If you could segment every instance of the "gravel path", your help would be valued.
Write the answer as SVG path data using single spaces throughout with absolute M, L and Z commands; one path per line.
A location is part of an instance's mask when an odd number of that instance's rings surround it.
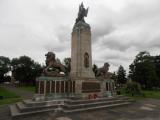
M 3 105 L 5 106 L 0 106 L 0 120 L 11 120 L 11 117 L 8 105 Z

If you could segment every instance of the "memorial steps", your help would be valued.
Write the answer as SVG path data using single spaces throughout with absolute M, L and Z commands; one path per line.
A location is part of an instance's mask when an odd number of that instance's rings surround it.
M 133 102 L 134 100 L 130 98 L 121 96 L 116 96 L 118 97 L 102 98 L 92 99 L 82 100 L 78 99 L 78 100 L 69 99 L 45 101 L 37 102 L 30 100 L 25 100 L 21 102 L 16 103 L 15 105 L 11 105 L 10 108 L 12 117 L 15 118 L 22 116 L 33 114 L 44 113 L 49 112 L 53 112 L 58 111 L 65 114 L 65 113 L 82 112 L 82 111 L 95 110 L 99 109 L 110 108 L 118 106 L 127 105 Z

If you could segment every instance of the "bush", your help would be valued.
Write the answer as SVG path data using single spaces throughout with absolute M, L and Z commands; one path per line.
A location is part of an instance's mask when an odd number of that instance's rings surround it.
M 135 82 L 128 82 L 125 87 L 125 93 L 130 94 L 133 96 L 136 95 L 141 95 L 141 87 L 139 83 Z

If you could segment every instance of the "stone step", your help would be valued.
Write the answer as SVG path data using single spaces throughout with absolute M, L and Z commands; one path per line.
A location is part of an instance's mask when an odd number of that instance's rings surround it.
M 104 105 L 113 104 L 125 102 L 129 102 L 128 101 L 120 100 L 112 100 L 110 101 L 97 101 L 89 103 L 77 104 L 66 104 L 65 103 L 64 108 L 69 109 L 74 109 L 81 108 L 94 107 Z
M 10 105 L 10 108 L 11 116 L 15 117 L 13 116 L 18 116 L 16 115 L 20 113 L 20 112 L 15 104 L 14 105 Z
M 16 118 L 17 117 L 29 115 L 34 114 L 36 114 L 48 112 L 54 111 L 53 112 L 57 110 L 55 109 L 51 109 L 53 108 L 48 109 L 44 109 L 35 111 L 25 112 L 20 112 L 16 105 L 10 105 L 10 109 L 12 118 Z
M 94 102 L 92 103 L 100 101 L 105 101 L 118 100 L 127 100 L 131 98 L 127 97 L 111 97 L 109 98 L 98 98 L 94 99 L 80 100 L 68 100 L 64 101 L 64 103 L 71 104 L 80 104 L 87 103 L 91 103 Z
M 108 105 L 98 106 L 94 107 L 82 108 L 78 109 L 68 110 L 67 109 L 63 110 L 64 113 L 68 113 L 81 112 L 91 110 L 95 110 L 107 108 L 120 106 L 124 105 L 128 105 L 132 103 L 130 102 L 124 102 L 122 103 L 112 104 Z
M 19 102 L 17 103 L 16 104 L 16 105 L 20 112 L 27 112 L 36 111 L 48 109 L 53 108 L 51 109 L 56 109 L 58 106 L 58 104 L 48 104 L 41 106 L 34 106 L 30 107 L 26 106 L 25 105 L 23 102 Z
M 36 106 L 34 107 L 38 106 L 42 106 L 50 104 L 59 104 L 65 101 L 64 100 L 64 99 L 57 100 L 43 101 L 33 101 L 29 99 L 30 100 L 23 100 L 23 102 L 25 105 L 26 106 L 31 107 Z
M 121 98 L 107 98 L 92 100 L 74 100 L 76 101 L 70 100 L 63 100 L 58 101 L 58 104 L 54 104 L 56 103 L 55 100 L 49 101 L 42 101 L 43 104 L 41 104 L 41 102 L 30 101 L 20 102 L 16 103 L 18 104 L 12 105 L 10 107 L 12 117 L 16 117 L 21 116 L 32 114 L 44 113 L 46 112 L 55 111 L 59 110 L 65 113 L 76 112 L 88 110 L 92 110 L 96 109 L 112 107 L 117 106 L 129 104 L 134 101 L 131 99 L 127 98 L 123 97 L 125 98 L 119 97 Z M 66 101 L 68 102 L 63 102 Z M 87 102 L 90 101 L 92 102 Z

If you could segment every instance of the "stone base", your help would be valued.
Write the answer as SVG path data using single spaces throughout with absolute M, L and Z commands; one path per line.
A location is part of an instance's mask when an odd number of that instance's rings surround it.
M 70 80 L 69 78 L 63 77 L 41 77 L 37 78 L 37 86 L 36 84 L 37 91 L 35 96 L 34 99 L 38 101 L 45 100 L 64 99 L 68 98 L 77 99 L 94 99 L 98 97 L 109 97 L 114 95 L 115 91 L 113 82 L 108 80 L 101 80 L 101 81 L 94 78 L 78 78 Z
M 69 78 L 63 77 L 46 77 L 42 76 L 38 78 L 37 77 L 36 84 L 36 94 L 44 95 L 45 96 L 49 96 L 54 98 L 59 97 L 57 98 L 67 96 L 69 96 L 67 95 L 75 92 L 75 82 L 68 79 Z
M 76 96 L 80 97 L 84 99 L 90 99 L 94 97 L 94 98 L 98 97 L 102 97 L 101 90 L 101 82 L 95 79 L 91 79 L 93 78 L 89 79 L 82 78 L 80 79 L 76 79 L 75 82 L 75 92 Z
M 115 96 L 117 97 L 113 97 L 107 98 L 106 97 L 100 98 L 87 100 L 81 99 L 74 100 L 72 99 L 63 99 L 46 101 L 42 101 L 24 100 L 22 101 L 10 106 L 10 108 L 12 119 L 13 119 L 17 120 L 18 116 L 19 118 L 22 117 L 27 116 L 33 114 L 40 114 L 48 112 L 54 112 L 56 115 L 58 110 L 60 112 L 64 114 L 66 114 L 71 113 L 84 111 L 101 109 L 106 108 L 118 106 L 130 104 L 133 100 L 129 98 L 120 96 Z

